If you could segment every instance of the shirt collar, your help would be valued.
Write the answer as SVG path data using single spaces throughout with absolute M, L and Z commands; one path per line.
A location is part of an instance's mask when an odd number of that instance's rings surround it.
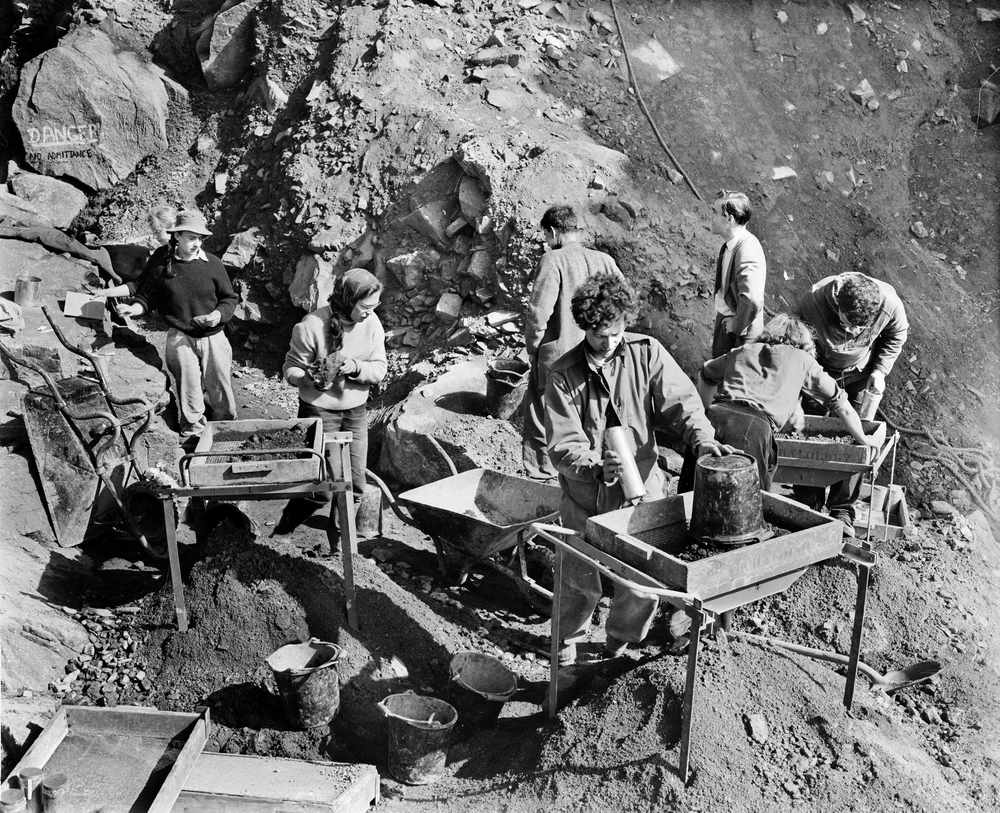
M 623 340 L 618 346 L 613 353 L 602 362 L 597 361 L 590 351 L 584 339 L 584 353 L 587 366 L 593 373 L 598 373 L 609 364 L 623 356 L 625 341 Z
M 194 260 L 207 261 L 207 256 L 203 248 L 200 247 L 197 252 L 193 257 L 188 260 L 184 260 L 177 255 L 176 248 L 174 254 L 174 259 L 182 262 Z
M 743 238 L 747 231 L 746 226 L 739 225 L 735 226 L 733 235 L 726 241 L 725 245 L 728 250 L 733 249 L 738 242 Z

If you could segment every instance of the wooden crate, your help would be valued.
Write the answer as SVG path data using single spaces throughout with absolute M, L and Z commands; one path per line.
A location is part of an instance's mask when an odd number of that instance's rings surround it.
M 870 448 L 856 443 L 847 444 L 810 436 L 822 434 L 835 435 L 848 435 L 842 419 L 835 417 L 814 416 L 806 415 L 803 433 L 808 437 L 803 439 L 795 438 L 776 437 L 780 465 L 794 465 L 790 461 L 803 461 L 798 465 L 814 467 L 825 462 L 856 465 L 858 471 L 864 470 L 871 464 L 874 454 Z M 886 443 L 886 424 L 881 421 L 861 421 L 866 434 L 875 436 L 880 448 Z
M 856 504 L 855 533 L 860 538 L 865 538 L 868 525 L 868 513 L 872 510 L 871 527 L 871 538 L 873 542 L 898 538 L 912 525 L 905 496 L 905 487 L 898 485 L 893 485 L 888 488 L 881 486 L 874 486 L 875 497 L 871 497 L 872 491 L 871 486 L 866 483 L 862 485 L 861 502 Z
M 343 813 L 362 813 L 379 802 L 379 775 L 373 765 L 258 757 L 216 753 L 202 753 L 173 809 L 173 813 L 249 813 L 253 811 L 284 811 L 288 813 L 309 813 L 321 811 Z
M 207 739 L 210 725 L 207 711 L 197 714 L 165 712 L 154 709 L 124 706 L 112 708 L 62 706 L 9 776 L 3 788 L 14 787 L 18 773 L 26 767 L 40 768 L 46 775 L 64 773 L 68 780 L 60 800 L 60 810 L 83 811 L 103 809 L 148 811 L 152 813 L 168 813 L 172 808 L 198 758 Z
M 731 593 L 838 555 L 843 547 L 842 524 L 787 498 L 762 491 L 765 520 L 780 527 L 794 529 L 791 533 L 740 547 L 695 561 L 687 562 L 675 556 L 684 543 L 691 513 L 693 494 L 689 492 L 588 518 L 585 537 L 591 544 L 648 574 L 669 588 L 693 594 L 704 600 Z
M 187 482 L 190 486 L 233 486 L 263 483 L 271 484 L 311 482 L 321 480 L 323 445 L 322 421 L 319 417 L 287 420 L 257 419 L 209 422 L 195 449 L 196 453 L 212 452 L 221 455 L 239 456 L 241 460 L 228 462 L 210 462 L 212 457 L 196 457 L 191 460 Z M 282 457 L 278 455 L 257 455 L 236 450 L 241 442 L 253 434 L 270 433 L 289 429 L 306 429 L 306 447 L 317 453 L 308 457 Z

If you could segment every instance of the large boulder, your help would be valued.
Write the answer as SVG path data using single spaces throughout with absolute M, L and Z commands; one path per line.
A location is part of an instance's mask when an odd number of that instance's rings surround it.
M 39 172 L 51 176 L 68 176 L 95 190 L 111 188 L 131 173 L 142 159 L 167 147 L 166 126 L 169 97 L 161 79 L 161 70 L 119 45 L 100 29 L 79 28 L 62 40 L 59 46 L 37 56 L 24 66 L 12 115 L 24 141 L 26 162 Z
M 204 29 L 197 42 L 197 54 L 206 83 L 212 91 L 232 87 L 240 81 L 251 65 L 253 54 L 253 12 L 262 0 L 227 0 L 219 12 Z
M 379 463 L 379 472 L 406 486 L 418 486 L 449 476 L 450 470 L 440 451 L 444 450 L 459 472 L 480 467 L 508 474 L 523 474 L 520 434 L 510 422 L 486 417 L 486 357 L 476 356 L 461 360 L 432 382 L 416 387 L 400 406 L 396 418 L 385 428 Z
M 68 228 L 74 219 L 87 203 L 87 196 L 71 184 L 48 176 L 31 173 L 17 173 L 10 180 L 11 189 L 18 197 L 30 203 L 48 218 L 55 227 L 62 229 Z

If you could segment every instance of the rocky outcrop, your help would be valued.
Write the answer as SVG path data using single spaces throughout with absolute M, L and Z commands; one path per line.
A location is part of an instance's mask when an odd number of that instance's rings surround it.
M 87 203 L 87 196 L 73 185 L 57 179 L 31 173 L 20 172 L 12 176 L 10 183 L 13 192 L 21 199 L 28 202 L 45 215 L 56 228 L 67 229 L 74 219 Z
M 402 485 L 416 486 L 447 477 L 451 472 L 440 450 L 444 450 L 459 471 L 481 467 L 511 474 L 522 474 L 520 435 L 511 423 L 486 417 L 486 358 L 474 356 L 459 362 L 433 382 L 416 388 L 402 403 L 397 416 L 385 429 L 378 470 Z
M 79 28 L 62 40 L 59 46 L 39 55 L 24 66 L 12 115 L 24 141 L 26 162 L 40 173 L 51 176 L 68 176 L 95 190 L 110 188 L 129 175 L 142 159 L 167 147 L 166 126 L 169 97 L 161 79 L 161 71 L 132 51 L 123 48 L 100 29 Z
M 261 0 L 228 0 L 216 16 L 206 25 L 197 42 L 197 53 L 205 80 L 210 89 L 217 90 L 231 87 L 240 81 L 251 65 L 253 54 L 253 13 Z

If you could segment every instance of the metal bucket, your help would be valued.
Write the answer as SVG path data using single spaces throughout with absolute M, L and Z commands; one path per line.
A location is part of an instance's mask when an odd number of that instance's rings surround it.
M 704 541 L 724 544 L 737 545 L 761 538 L 766 534 L 763 516 L 759 479 L 756 462 L 746 453 L 721 456 L 705 455 L 698 459 L 696 467 L 690 532 L 692 536 Z
M 504 705 L 517 689 L 516 675 L 495 657 L 476 652 L 466 651 L 456 654 L 451 660 L 449 669 L 451 677 L 451 700 L 458 711 L 462 727 L 468 730 L 480 727 L 488 727 L 495 724 Z
M 343 650 L 337 645 L 311 638 L 308 642 L 283 646 L 270 655 L 266 660 L 273 672 L 289 723 L 302 729 L 328 724 L 335 716 L 339 708 L 339 675 L 335 666 Z
M 486 404 L 488 413 L 495 418 L 506 420 L 515 414 L 521 406 L 527 388 L 530 365 L 521 358 L 499 358 L 490 363 L 486 372 L 487 383 Z
M 37 303 L 40 286 L 42 280 L 38 276 L 23 275 L 16 278 L 15 283 L 14 302 L 23 308 L 28 308 L 33 306 Z
M 437 780 L 444 774 L 448 747 L 450 743 L 453 729 L 458 719 L 458 713 L 452 705 L 436 698 L 406 692 L 387 696 L 379 705 L 387 719 L 388 731 L 388 747 L 387 760 L 389 773 L 398 781 L 411 785 L 428 784 Z

